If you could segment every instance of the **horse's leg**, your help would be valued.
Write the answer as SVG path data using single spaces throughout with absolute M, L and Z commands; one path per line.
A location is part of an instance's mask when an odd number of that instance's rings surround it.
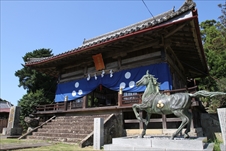
M 173 115 L 175 115 L 181 119 L 182 121 L 181 125 L 179 127 L 176 132 L 172 134 L 171 139 L 174 139 L 175 136 L 179 134 L 186 125 L 187 123 L 188 125 L 189 119 L 183 112 L 185 111 L 181 110 L 176 110 L 172 112 L 175 114 Z
M 187 134 L 190 132 L 190 128 L 191 124 L 192 115 L 187 108 L 185 111 L 184 109 L 184 114 L 187 116 L 189 121 L 188 122 L 187 127 L 185 131 L 184 138 L 188 138 L 191 137 Z
M 132 108 L 137 119 L 140 120 L 141 120 L 141 119 L 138 112 L 137 113 L 137 108 L 140 108 L 140 104 L 133 104 Z
M 149 123 L 151 114 L 147 112 L 146 120 L 143 120 L 144 124 L 143 130 L 141 136 L 141 138 L 145 137 L 143 136 L 146 135 L 146 131 L 148 124 Z

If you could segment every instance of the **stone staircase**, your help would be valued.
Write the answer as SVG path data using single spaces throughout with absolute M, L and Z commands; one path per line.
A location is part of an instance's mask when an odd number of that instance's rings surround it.
M 102 118 L 107 119 L 110 115 L 111 114 L 107 114 L 103 115 L 99 115 L 79 116 L 59 116 L 54 119 L 50 122 L 38 129 L 37 132 L 33 132 L 32 135 L 28 136 L 27 139 L 47 140 L 52 141 L 56 141 L 72 143 L 78 143 L 86 137 L 91 133 L 93 132 L 93 126 L 94 118 Z

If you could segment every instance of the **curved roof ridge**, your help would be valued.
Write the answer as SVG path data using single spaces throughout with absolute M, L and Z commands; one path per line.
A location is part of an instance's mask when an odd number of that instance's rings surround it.
M 124 27 L 123 28 L 112 31 L 105 34 L 103 34 L 99 36 L 89 39 L 84 41 L 83 45 L 85 45 L 89 43 L 97 41 L 102 38 L 105 37 L 107 37 L 114 34 L 120 33 L 125 31 L 136 27 L 144 24 L 144 23 L 153 21 L 162 17 L 168 14 L 170 14 L 174 12 L 174 10 L 170 10 L 170 11 L 165 12 L 151 18 L 147 19 L 144 20 L 134 24 Z

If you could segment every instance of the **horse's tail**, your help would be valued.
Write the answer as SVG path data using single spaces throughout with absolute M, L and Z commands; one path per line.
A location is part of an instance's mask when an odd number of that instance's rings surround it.
M 222 92 L 210 92 L 203 90 L 199 91 L 198 91 L 193 94 L 190 93 L 189 95 L 192 97 L 200 96 L 211 97 L 219 95 L 226 95 L 226 93 Z

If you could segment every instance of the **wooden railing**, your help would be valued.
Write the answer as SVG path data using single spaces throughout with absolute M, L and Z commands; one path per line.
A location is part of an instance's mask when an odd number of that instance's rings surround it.
M 36 107 L 37 112 L 41 112 L 54 111 L 64 110 L 65 108 L 65 103 L 64 102 L 62 103 L 48 104 L 44 105 L 40 105 Z
M 37 112 L 41 112 L 56 111 L 77 110 L 76 109 L 81 108 L 85 109 L 87 104 L 82 102 L 85 101 L 85 98 L 83 101 L 81 100 L 78 102 L 77 100 L 73 101 L 66 101 L 58 103 L 42 105 L 37 106 L 36 108 Z M 127 96 L 123 96 L 123 93 L 119 93 L 118 96 L 118 107 L 132 107 L 133 104 L 139 104 L 143 101 L 141 100 L 142 94 L 138 94 L 132 95 L 134 94 Z M 175 93 L 183 92 L 187 92 L 192 93 L 196 91 L 197 87 L 198 86 L 196 86 L 186 89 L 187 88 L 172 90 L 167 90 L 160 92 L 163 93 L 164 93 L 168 95 Z

